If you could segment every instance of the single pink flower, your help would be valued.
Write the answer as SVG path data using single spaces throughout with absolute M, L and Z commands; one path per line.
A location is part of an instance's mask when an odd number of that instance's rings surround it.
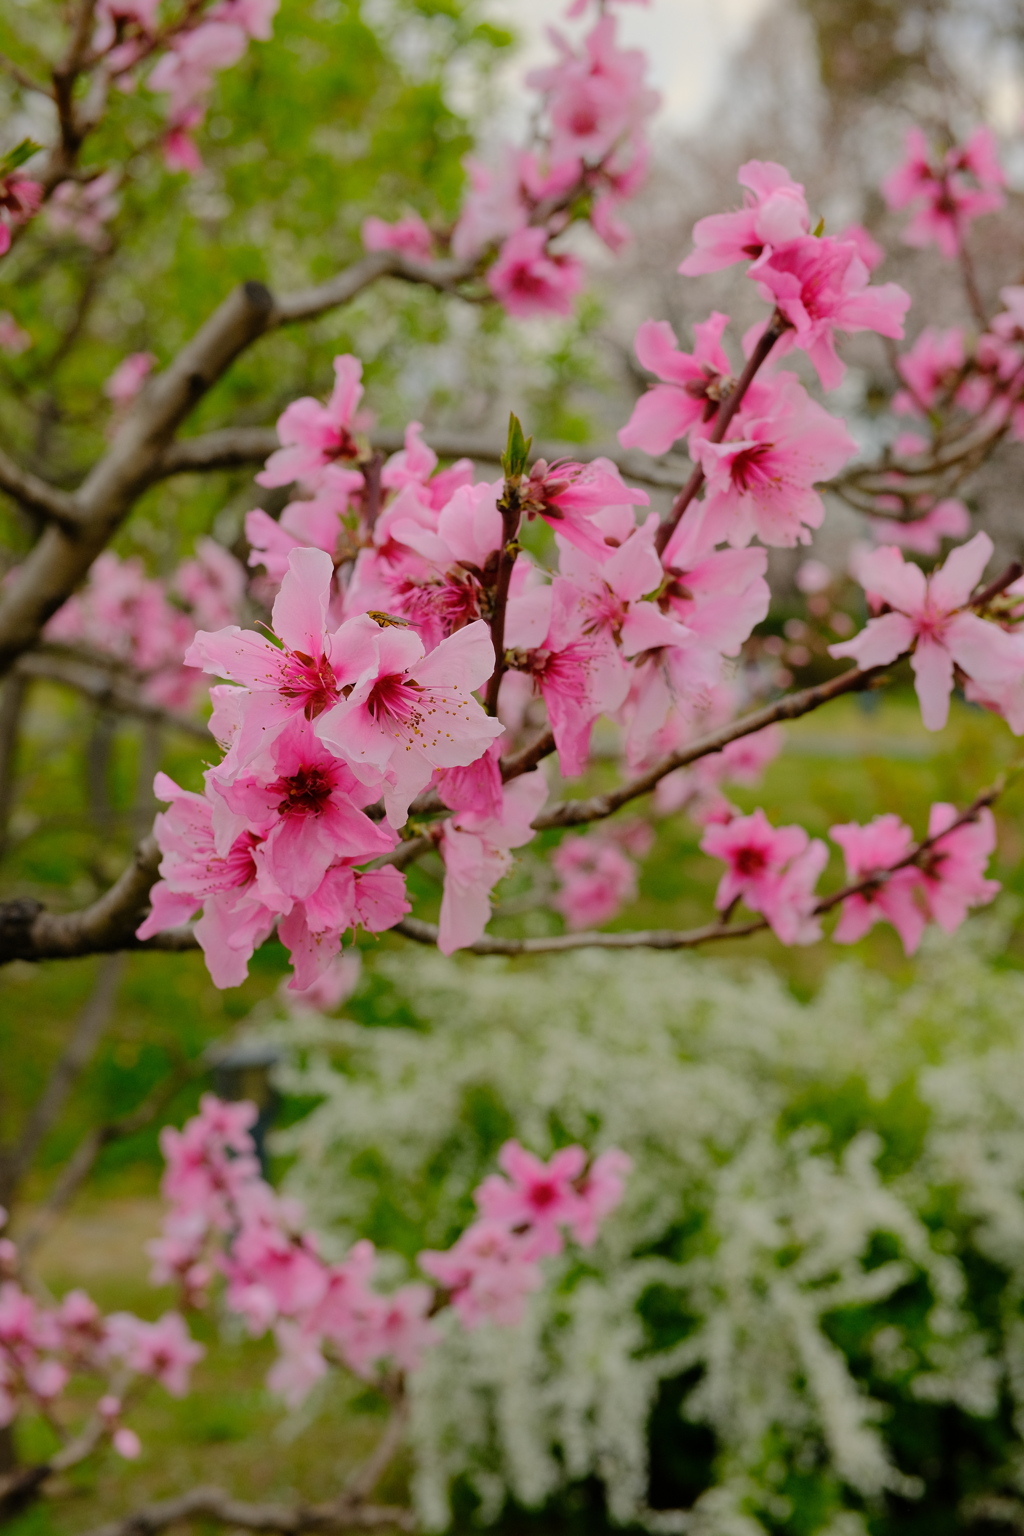
M 132 353 L 122 361 L 104 384 L 103 393 L 118 407 L 125 408 L 138 395 L 157 360 L 154 354 L 147 352 Z
M 726 540 L 739 549 L 758 536 L 765 545 L 784 547 L 810 542 L 809 530 L 821 526 L 825 506 L 813 483 L 833 477 L 858 449 L 846 427 L 807 395 L 794 376 L 783 372 L 772 379 L 772 396 L 759 417 L 740 410 L 731 428 L 739 435 L 719 444 L 697 439 L 693 445 L 694 454 L 704 470 L 707 484 L 704 499 L 690 517 L 707 546 Z
M 551 905 L 561 913 L 570 929 L 581 930 L 598 927 L 614 918 L 623 906 L 635 899 L 637 892 L 637 867 L 625 852 L 606 836 L 596 833 L 586 836 L 571 836 L 564 838 L 551 857 L 551 864 L 560 881 L 560 887 L 552 899 Z
M 908 521 L 876 516 L 868 518 L 868 526 L 878 543 L 892 543 L 918 554 L 933 558 L 939 553 L 943 539 L 962 540 L 969 534 L 971 525 L 970 513 L 964 503 L 956 498 L 944 498 L 923 515 Z M 895 497 L 893 511 L 901 510 L 903 503 Z
M 721 338 L 730 317 L 716 311 L 707 320 L 694 326 L 695 346 L 692 355 L 679 350 L 673 329 L 665 321 L 646 321 L 637 332 L 634 349 L 641 366 L 665 382 L 652 387 L 637 402 L 628 423 L 617 434 L 623 448 L 637 447 L 655 456 L 667 452 L 674 443 L 692 433 L 710 429 L 722 398 L 732 384 L 730 362 L 721 345 Z
M 211 777 L 209 783 L 219 803 L 214 815 L 222 844 L 248 832 L 257 840 L 253 850 L 259 894 L 271 905 L 287 898 L 279 910 L 288 911 L 293 901 L 310 899 L 336 860 L 363 861 L 390 851 L 396 841 L 390 829 L 369 819 L 360 808 L 377 792 L 360 781 L 347 762 L 330 752 L 307 721 L 299 717 L 289 722 L 245 773 L 227 782 Z
M 918 336 L 910 349 L 899 356 L 897 368 L 909 388 L 897 392 L 892 401 L 892 409 L 899 415 L 920 415 L 930 409 L 943 394 L 951 393 L 960 378 L 966 359 L 966 353 L 963 327 L 954 327 L 944 330 L 929 325 Z
M 365 249 L 369 251 L 396 251 L 416 261 L 426 262 L 431 259 L 434 249 L 433 235 L 421 217 L 410 212 L 391 224 L 377 217 L 368 217 L 362 225 L 362 238 Z
M 556 1151 L 546 1164 L 514 1140 L 504 1143 L 497 1160 L 506 1177 L 496 1174 L 487 1177 L 475 1192 L 476 1203 L 483 1219 L 504 1222 L 511 1229 L 525 1228 L 536 1234 L 540 1253 L 558 1253 L 563 1245 L 562 1228 L 570 1223 L 578 1213 L 580 1197 L 576 1182 L 586 1166 L 586 1155 L 582 1147 L 575 1145 Z
M 487 273 L 487 283 L 493 295 L 512 317 L 525 318 L 554 314 L 566 316 L 571 314 L 573 301 L 583 286 L 584 270 L 582 263 L 572 255 L 551 253 L 547 248 L 549 234 L 543 227 L 529 227 L 518 230 L 506 239 L 497 260 Z
M 872 331 L 898 340 L 904 336 L 903 321 L 912 299 L 895 283 L 869 287 L 869 271 L 860 257 L 856 244 L 825 237 L 802 236 L 772 250 L 753 270 L 760 290 L 767 301 L 774 303 L 793 329 L 782 334 L 782 349 L 795 344 L 807 353 L 825 389 L 837 388 L 846 371 L 835 350 L 835 332 Z
M 905 561 L 900 549 L 888 545 L 861 557 L 856 572 L 869 595 L 889 605 L 891 611 L 871 620 L 854 639 L 829 647 L 832 656 L 853 658 L 862 669 L 886 665 L 909 651 L 924 725 L 931 731 L 945 727 L 956 666 L 982 690 L 1000 692 L 1010 689 L 1024 704 L 1024 641 L 970 612 L 969 601 L 993 552 L 992 541 L 980 532 L 966 544 L 952 551 L 943 565 L 927 578 L 918 566 Z M 1024 731 L 1024 720 L 1018 708 L 1007 709 L 1008 722 L 1016 735 Z
M 595 1242 L 598 1228 L 605 1218 L 621 1201 L 625 1188 L 625 1179 L 633 1167 L 632 1159 L 618 1148 L 609 1148 L 594 1158 L 577 1184 L 578 1202 L 576 1213 L 566 1224 L 574 1240 L 588 1248 Z
M 0 350 L 14 356 L 19 355 L 33 345 L 30 333 L 20 326 L 13 316 L 7 311 L 0 311 Z
M 600 560 L 607 559 L 613 550 L 594 515 L 609 508 L 647 506 L 651 500 L 645 491 L 625 485 L 617 468 L 610 460 L 600 457 L 588 463 L 536 460 L 521 488 L 522 507 L 528 516 L 540 515 L 554 530 L 580 549 Z
M 881 875 L 878 884 L 845 899 L 833 938 L 840 943 L 855 943 L 880 920 L 889 921 L 896 930 L 908 955 L 916 951 L 926 924 L 926 913 L 916 898 L 921 886 L 921 873 L 915 866 L 908 866 L 886 876 L 885 872 L 911 852 L 915 841 L 911 830 L 893 814 L 885 814 L 862 826 L 855 823 L 832 826 L 828 834 L 844 851 L 847 883 L 854 884 L 877 873 Z
M 273 487 L 301 481 L 315 491 L 322 482 L 325 470 L 339 461 L 353 461 L 361 455 L 356 435 L 365 431 L 371 423 L 371 417 L 357 410 L 364 391 L 361 382 L 362 362 L 347 353 L 334 359 L 336 383 L 326 406 L 311 397 L 304 397 L 291 403 L 277 420 L 277 432 L 283 447 L 270 455 L 264 468 L 255 478 L 259 485 Z
M 802 184 L 793 182 L 784 167 L 773 162 L 750 161 L 740 167 L 737 179 L 746 190 L 743 209 L 737 212 L 709 216 L 698 221 L 694 229 L 695 250 L 678 268 L 683 275 L 694 276 L 719 270 L 744 259 L 756 261 L 769 251 L 809 233 L 811 222 Z
M 250 691 L 244 702 L 241 726 L 228 755 L 215 771 L 218 779 L 228 779 L 245 767 L 257 753 L 267 750 L 288 723 L 300 717 L 311 722 L 340 702 L 343 688 L 355 682 L 376 659 L 375 626 L 369 621 L 350 621 L 328 635 L 327 614 L 333 577 L 333 562 L 322 549 L 296 547 L 289 556 L 288 568 L 272 610 L 272 626 L 279 643 L 233 624 L 215 632 L 199 631 L 186 654 L 186 664 L 243 685 Z
M 736 817 L 726 824 L 709 826 L 700 843 L 701 851 L 726 861 L 727 866 L 714 900 L 717 910 L 725 911 L 741 898 L 752 911 L 761 913 L 783 944 L 808 944 L 820 937 L 820 924 L 813 914 L 815 900 L 814 887 L 828 859 L 826 846 L 819 839 L 810 840 L 806 831 L 800 826 L 773 828 L 760 808 L 750 815 Z
M 39 210 L 42 205 L 44 190 L 42 184 L 24 176 L 17 170 L 0 179 L 0 257 L 10 249 L 12 229 L 28 222 Z
M 483 754 L 491 740 L 503 733 L 505 727 L 485 713 L 472 694 L 485 683 L 494 669 L 494 654 L 490 633 L 483 621 L 472 622 L 425 655 L 421 642 L 408 630 L 392 627 L 379 628 L 368 616 L 349 621 L 350 626 L 360 626 L 373 643 L 373 659 L 364 668 L 347 697 L 323 714 L 315 725 L 323 742 L 345 759 L 364 782 L 382 786 L 388 817 L 394 827 L 404 824 L 412 798 L 429 783 L 434 770 L 467 765 Z
M 450 954 L 473 943 L 482 936 L 491 915 L 491 892 L 500 879 L 507 874 L 513 862 L 510 850 L 528 843 L 535 835 L 531 824 L 547 799 L 547 782 L 539 769 L 514 779 L 503 788 L 500 813 L 496 816 L 471 810 L 459 811 L 443 823 L 439 848 L 446 868 L 440 916 L 438 946 L 442 953 Z
M 945 836 L 940 835 L 959 817 L 956 808 L 949 804 L 937 803 L 932 805 L 929 816 L 928 835 L 939 838 L 921 863 L 922 885 L 930 916 L 947 933 L 953 933 L 964 920 L 970 908 L 991 902 L 1001 889 L 999 882 L 985 878 L 984 871 L 996 845 L 995 821 L 989 808 L 982 809 L 975 818 L 948 832 Z

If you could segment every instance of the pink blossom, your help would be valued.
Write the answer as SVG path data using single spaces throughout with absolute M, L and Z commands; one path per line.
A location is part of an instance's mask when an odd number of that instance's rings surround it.
M 928 512 L 909 521 L 902 521 L 895 518 L 872 517 L 868 519 L 868 525 L 874 537 L 881 542 L 890 542 L 915 553 L 930 557 L 938 555 L 943 539 L 960 540 L 969 533 L 971 524 L 970 514 L 963 502 L 956 498 L 946 498 L 935 504 Z M 903 505 L 894 497 L 894 511 Z
M 195 929 L 214 983 L 218 987 L 238 986 L 247 974 L 247 963 L 255 948 L 269 935 L 278 912 L 290 904 L 281 894 L 273 897 L 269 906 L 257 886 L 257 868 L 254 855 L 260 839 L 248 831 L 241 831 L 222 855 L 218 850 L 213 836 L 213 806 L 208 798 L 182 790 L 164 774 L 158 774 L 153 787 L 157 798 L 170 802 L 171 809 L 155 818 L 154 834 L 161 851 L 160 879 L 150 893 L 151 911 L 136 933 L 143 940 L 188 920 L 201 906 L 204 912 Z
M 222 846 L 249 833 L 253 840 L 252 860 L 255 866 L 257 888 L 264 900 L 286 914 L 293 901 L 312 898 L 332 865 L 338 860 L 362 861 L 390 851 L 396 841 L 390 829 L 369 819 L 360 808 L 377 792 L 361 782 L 348 764 L 328 750 L 307 720 L 300 718 L 290 721 L 244 774 L 225 782 L 210 778 L 216 800 L 215 823 Z
M 531 468 L 529 477 L 520 490 L 523 509 L 529 516 L 540 515 L 568 541 L 599 560 L 607 559 L 613 551 L 595 514 L 607 509 L 649 505 L 649 496 L 643 490 L 625 485 L 617 468 L 610 460 L 599 457 L 588 463 L 537 460 Z
M 341 934 L 348 928 L 363 927 L 367 932 L 380 933 L 392 927 L 411 909 L 406 897 L 405 875 L 393 867 L 359 870 L 351 867 L 353 860 L 342 860 L 328 868 L 316 890 L 305 901 L 296 901 L 291 910 L 279 923 L 278 935 L 290 952 L 294 973 L 288 989 L 301 993 L 308 992 L 333 965 L 340 950 Z
M 575 1213 L 568 1220 L 566 1225 L 573 1238 L 583 1246 L 588 1247 L 595 1243 L 598 1228 L 605 1218 L 621 1201 L 625 1188 L 625 1180 L 633 1165 L 630 1157 L 619 1149 L 609 1148 L 594 1158 L 576 1185 L 578 1201 Z
M 612 639 L 607 634 L 585 632 L 580 621 L 580 605 L 571 583 L 563 583 L 537 594 L 546 600 L 547 618 L 542 617 L 541 642 L 523 650 L 516 664 L 529 674 L 543 699 L 557 748 L 564 777 L 576 777 L 586 769 L 592 726 L 600 714 L 613 712 L 624 702 L 629 678 Z M 528 595 L 510 603 L 506 639 L 510 646 L 517 647 L 516 620 L 525 617 L 533 605 Z
M 505 146 L 499 168 L 492 170 L 470 156 L 463 163 L 469 175 L 471 187 L 452 235 L 452 253 L 459 260 L 474 260 L 493 244 L 504 242 L 511 235 L 527 226 L 528 214 L 522 182 L 523 158 L 509 146 Z
M 679 350 L 673 329 L 664 321 L 647 321 L 637 330 L 635 349 L 639 364 L 665 382 L 652 387 L 637 402 L 628 423 L 617 434 L 624 448 L 636 447 L 655 455 L 666 453 L 674 443 L 693 431 L 708 430 L 732 381 L 729 360 L 720 343 L 730 317 L 716 311 L 704 322 L 694 325 L 695 345 L 692 355 Z
M 552 856 L 551 863 L 561 882 L 561 887 L 552 899 L 552 904 L 564 917 L 569 929 L 578 930 L 602 926 L 637 896 L 637 871 L 634 862 L 609 838 L 596 834 L 565 837 Z
M 765 577 L 768 557 L 764 549 L 755 548 L 716 550 L 698 521 L 684 518 L 674 531 L 662 555 L 665 579 L 658 603 L 663 608 L 715 652 L 728 656 L 736 656 L 755 626 L 767 616 L 771 597 Z
M 0 311 L 0 350 L 12 355 L 20 355 L 32 345 L 32 337 L 25 329 L 20 326 L 12 315 L 7 311 Z
M 255 477 L 258 484 L 273 487 L 300 481 L 315 490 L 322 482 L 325 469 L 340 460 L 357 460 L 361 454 L 355 436 L 370 426 L 370 418 L 357 409 L 363 393 L 361 381 L 362 362 L 347 353 L 334 359 L 336 382 L 326 407 L 311 397 L 304 397 L 291 403 L 278 419 L 277 430 L 282 447 L 270 455 L 264 469 Z
M 24 176 L 17 170 L 0 179 L 0 257 L 10 249 L 13 229 L 28 222 L 38 211 L 42 204 L 44 190 L 42 184 Z
M 312 499 L 293 501 L 286 506 L 279 520 L 272 519 L 260 508 L 253 509 L 246 514 L 245 523 L 246 538 L 251 547 L 249 562 L 251 566 L 263 565 L 271 581 L 279 584 L 288 569 L 289 555 L 299 547 L 312 547 L 323 550 L 335 560 L 342 531 L 341 520 L 364 487 L 364 479 L 360 471 L 332 464 L 322 471 L 316 495 Z
M 586 1166 L 586 1153 L 578 1145 L 557 1150 L 546 1164 L 513 1139 L 503 1144 L 497 1160 L 506 1177 L 496 1174 L 488 1176 L 476 1191 L 476 1202 L 483 1218 L 504 1223 L 511 1229 L 526 1228 L 536 1235 L 538 1255 L 559 1253 L 563 1245 L 561 1229 L 577 1217 L 580 1198 L 576 1182 Z
M 142 1450 L 141 1442 L 137 1434 L 131 1429 L 125 1426 L 119 1426 L 112 1434 L 111 1442 L 118 1455 L 127 1460 L 134 1460 L 138 1458 Z
M 526 1297 L 542 1284 L 537 1241 L 532 1233 L 514 1234 L 502 1220 L 480 1220 L 473 1223 L 447 1252 L 425 1250 L 418 1255 L 419 1266 L 450 1293 L 452 1307 L 467 1330 L 488 1322 L 514 1327 L 521 1321 Z
M 110 1347 L 113 1353 L 124 1360 L 130 1370 L 157 1379 L 173 1397 L 182 1397 L 187 1393 L 191 1367 L 206 1355 L 205 1348 L 190 1337 L 186 1324 L 179 1314 L 168 1311 L 156 1323 L 147 1323 L 127 1313 L 112 1314 L 108 1320 Z
M 443 824 L 439 846 L 446 870 L 439 925 L 438 948 L 446 955 L 475 942 L 483 934 L 491 914 L 491 891 L 512 867 L 511 849 L 524 845 L 535 835 L 531 824 L 547 797 L 547 782 L 539 769 L 514 779 L 503 788 L 501 808 L 497 816 L 472 810 L 459 811 Z
M 327 613 L 333 577 L 333 562 L 323 550 L 298 547 L 289 554 L 288 568 L 272 610 L 272 629 L 281 644 L 233 625 L 212 633 L 200 629 L 186 654 L 186 663 L 244 685 L 249 691 L 243 712 L 241 728 L 226 761 L 215 771 L 218 778 L 230 778 L 272 743 L 289 722 L 300 717 L 311 722 L 340 702 L 343 687 L 355 682 L 376 657 L 375 628 L 372 621 L 352 620 L 329 636 L 327 629 Z
M 252 39 L 267 41 L 272 37 L 272 21 L 279 7 L 279 0 L 219 0 L 209 13 L 209 20 L 230 23 L 239 27 Z
M 619 48 L 614 17 L 603 15 L 583 40 L 583 55 L 576 55 L 558 32 L 551 34 L 561 56 L 555 65 L 532 71 L 526 77 L 526 84 L 546 94 L 552 129 L 551 157 L 556 162 L 578 160 L 594 166 L 602 161 L 619 139 L 657 108 L 659 96 L 645 88 L 646 59 L 640 50 Z
M 529 318 L 548 314 L 567 315 L 571 314 L 573 301 L 583 285 L 584 270 L 581 262 L 572 255 L 551 253 L 547 248 L 549 236 L 545 229 L 537 227 L 519 229 L 507 238 L 496 261 L 487 273 L 487 283 L 493 295 L 514 318 Z
M 910 349 L 899 357 L 897 367 L 908 388 L 897 392 L 892 401 L 892 409 L 900 415 L 919 415 L 931 409 L 943 394 L 950 393 L 960 379 L 966 359 L 963 327 L 952 327 L 944 331 L 929 325 L 918 336 Z
M 98 251 L 110 244 L 105 226 L 119 212 L 120 200 L 114 195 L 118 184 L 118 174 L 112 170 L 82 182 L 68 180 L 61 183 L 55 188 L 47 207 L 47 220 L 51 228 L 58 233 L 70 233 L 83 243 Z
M 956 808 L 949 804 L 937 803 L 932 805 L 929 817 L 928 836 L 938 839 L 921 862 L 921 876 L 925 899 L 931 918 L 947 933 L 953 933 L 964 920 L 970 908 L 990 902 L 1001 889 L 999 882 L 984 878 L 984 871 L 996 845 L 995 823 L 991 811 L 985 807 L 972 819 L 941 836 L 959 818 Z
M 237 560 L 220 544 L 206 536 L 196 541 L 195 558 L 181 563 L 175 574 L 173 584 L 178 596 L 188 605 L 196 622 L 208 629 L 220 628 L 236 621 L 245 591 L 245 571 Z
M 373 644 L 373 659 L 365 665 L 350 694 L 323 715 L 315 724 L 322 741 L 345 758 L 362 781 L 382 786 L 388 818 L 395 827 L 404 824 L 412 798 L 428 784 L 434 770 L 467 765 L 483 754 L 491 740 L 505 731 L 501 723 L 486 714 L 471 694 L 486 682 L 495 665 L 489 628 L 479 620 L 456 632 L 427 655 L 418 638 L 407 630 L 390 627 L 379 629 L 371 618 L 349 620 L 352 626 L 361 625 Z
M 708 216 L 698 221 L 694 229 L 695 250 L 678 268 L 683 275 L 694 276 L 719 270 L 744 259 L 756 261 L 768 252 L 808 234 L 811 223 L 802 185 L 792 181 L 787 171 L 779 163 L 754 161 L 741 165 L 737 179 L 746 190 L 743 209 L 738 212 Z
M 856 444 L 843 423 L 812 401 L 792 374 L 780 373 L 772 380 L 773 394 L 762 416 L 753 416 L 742 410 L 734 420 L 733 430 L 742 435 L 717 444 L 697 439 L 692 448 L 706 475 L 707 486 L 704 499 L 693 518 L 707 544 L 726 540 L 735 547 L 746 546 L 756 534 L 765 545 L 787 547 L 810 542 L 809 529 L 820 527 L 825 511 L 820 495 L 812 488 L 815 481 L 832 478 L 856 451 Z
M 278 996 L 291 1007 L 301 1006 L 315 1012 L 332 1013 L 351 996 L 358 986 L 361 973 L 361 958 L 357 950 L 336 957 L 308 988 L 303 988 L 293 985 L 295 978 L 286 986 L 283 982 L 278 990 Z
M 362 238 L 365 249 L 369 251 L 397 251 L 415 261 L 428 262 L 433 254 L 434 241 L 431 231 L 418 214 L 410 212 L 391 224 L 374 216 L 367 218 L 362 225 Z
M 902 237 L 906 244 L 921 247 L 934 243 L 946 260 L 955 258 L 971 221 L 1004 205 L 1005 176 L 998 161 L 995 137 L 987 127 L 978 127 L 964 145 L 951 148 L 941 160 L 933 160 L 925 134 L 915 126 L 907 133 L 904 160 L 884 181 L 881 189 L 890 209 L 900 209 L 915 205 L 916 210 Z
M 232 66 L 242 57 L 247 45 L 247 36 L 242 27 L 230 21 L 205 20 L 196 28 L 175 34 L 148 78 L 149 90 L 170 94 L 169 114 L 172 123 L 182 115 L 190 116 L 195 108 L 203 106 L 212 87 L 215 73 Z M 187 126 L 196 126 L 191 120 Z
M 820 924 L 813 914 L 815 902 L 814 887 L 828 859 L 826 846 L 819 839 L 810 840 L 804 828 L 797 826 L 773 828 L 760 808 L 750 815 L 736 817 L 726 824 L 708 827 L 699 846 L 703 852 L 726 861 L 727 869 L 716 892 L 715 905 L 720 912 L 728 909 L 739 899 L 753 910 L 762 914 L 783 944 L 808 944 L 820 937 Z
M 871 620 L 854 639 L 830 647 L 830 655 L 852 657 L 862 669 L 886 665 L 909 651 L 924 725 L 930 730 L 941 730 L 947 722 L 955 665 L 983 691 L 1004 696 L 1003 708 L 1014 734 L 1024 731 L 1024 642 L 970 611 L 970 598 L 992 554 L 993 546 L 987 535 L 979 532 L 970 542 L 952 551 L 944 565 L 927 578 L 917 565 L 906 562 L 899 549 L 888 545 L 861 557 L 857 574 L 867 592 L 889 605 L 891 611 Z
M 274 1333 L 279 1355 L 267 1375 L 267 1387 L 281 1397 L 290 1408 L 294 1409 L 300 1406 L 318 1380 L 326 1374 L 328 1368 L 322 1352 L 320 1338 L 307 1333 L 300 1325 L 282 1319 L 275 1325 Z
M 104 394 L 118 407 L 124 408 L 139 394 L 147 377 L 155 365 L 157 360 L 154 354 L 147 352 L 132 353 L 122 361 L 105 383 L 103 387 Z
M 880 920 L 889 921 L 896 930 L 908 955 L 916 951 L 926 924 L 926 914 L 915 898 L 921 886 L 921 871 L 911 865 L 884 875 L 914 849 L 913 831 L 892 814 L 885 814 L 862 826 L 852 823 L 831 827 L 829 835 L 844 851 L 847 882 L 853 884 L 880 873 L 883 878 L 863 892 L 849 897 L 843 902 L 840 919 L 832 937 L 839 943 L 855 943 Z
M 869 330 L 897 339 L 904 337 L 903 320 L 911 302 L 909 295 L 895 283 L 869 287 L 869 273 L 854 244 L 825 237 L 802 236 L 775 249 L 758 262 L 754 273 L 763 296 L 777 307 L 793 329 L 783 334 L 782 347 L 796 345 L 806 352 L 817 371 L 824 389 L 834 389 L 842 380 L 846 371 L 835 350 L 835 333 Z
M 840 241 L 854 244 L 861 259 L 869 272 L 873 272 L 884 261 L 886 253 L 883 247 L 878 243 L 864 226 L 857 224 L 852 224 L 843 229 L 837 237 Z

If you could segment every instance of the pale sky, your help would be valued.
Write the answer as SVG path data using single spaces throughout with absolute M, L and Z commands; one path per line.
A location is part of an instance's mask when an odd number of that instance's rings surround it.
M 730 54 L 743 43 L 755 21 L 771 0 L 652 0 L 648 6 L 624 4 L 615 7 L 623 43 L 643 48 L 650 59 L 652 82 L 664 97 L 660 120 L 671 128 L 687 128 L 696 125 L 711 107 Z M 552 51 L 544 33 L 547 25 L 561 26 L 566 0 L 491 0 L 490 9 L 495 20 L 509 23 L 523 36 L 526 44 L 515 60 L 515 72 L 549 59 Z M 574 37 L 579 35 L 579 23 L 565 25 Z

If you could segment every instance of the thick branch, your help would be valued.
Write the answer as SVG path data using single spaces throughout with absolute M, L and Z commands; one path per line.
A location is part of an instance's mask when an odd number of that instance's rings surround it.
M 127 949 L 148 948 L 178 950 L 197 947 L 190 930 L 173 929 L 141 944 L 135 937 L 135 931 L 147 909 L 149 892 L 156 878 L 160 852 L 152 836 L 138 846 L 132 861 L 113 886 L 87 908 L 61 915 L 46 911 L 38 901 L 19 899 L 0 903 L 0 964 L 16 959 L 36 960 L 73 957 Z

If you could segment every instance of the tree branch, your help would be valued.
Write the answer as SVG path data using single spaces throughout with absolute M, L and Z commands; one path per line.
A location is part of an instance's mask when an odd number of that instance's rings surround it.
M 743 925 L 727 925 L 720 922 L 685 931 L 655 930 L 612 932 L 591 931 L 524 939 L 508 939 L 486 935 L 465 948 L 464 952 L 482 955 L 517 956 L 561 952 L 584 948 L 629 949 L 641 947 L 668 950 L 691 948 L 721 939 L 741 937 L 768 927 L 762 918 Z M 436 947 L 439 931 L 435 924 L 408 917 L 400 921 L 393 930 L 416 942 Z
M 55 523 L 72 534 L 78 529 L 80 521 L 79 513 L 74 497 L 52 486 L 47 482 L 21 468 L 0 448 L 0 491 L 8 495 L 27 511 Z
M 222 429 L 172 443 L 154 468 L 153 481 L 184 473 L 201 473 L 261 464 L 280 444 L 274 427 L 239 427 Z M 623 452 L 616 444 L 599 444 L 588 447 L 542 440 L 534 445 L 536 454 L 550 462 L 569 457 L 584 463 L 599 457 L 609 458 L 628 478 L 657 489 L 678 490 L 684 482 L 683 461 L 641 464 L 638 456 Z M 480 463 L 500 464 L 503 448 L 490 436 L 440 429 L 425 432 L 424 441 L 441 459 L 469 458 Z M 369 434 L 373 446 L 388 454 L 403 448 L 404 434 L 377 428 Z
M 669 773 L 719 751 L 733 741 L 754 733 L 773 723 L 796 719 L 845 694 L 876 687 L 888 668 L 878 667 L 869 670 L 852 669 L 827 682 L 793 693 L 718 730 L 663 758 L 650 769 L 612 791 L 586 800 L 565 801 L 540 814 L 531 825 L 537 830 L 578 825 L 608 817 L 626 803 L 649 792 Z
M 86 1536 L 154 1536 L 171 1526 L 202 1518 L 244 1530 L 272 1532 L 285 1536 L 298 1536 L 305 1532 L 384 1529 L 390 1527 L 409 1532 L 415 1528 L 414 1516 L 409 1509 L 395 1506 L 353 1505 L 343 1498 L 326 1504 L 314 1505 L 255 1504 L 238 1500 L 218 1488 L 198 1488 L 175 1499 L 146 1506 L 130 1515 L 95 1528 Z
M 138 683 L 118 669 L 116 663 L 67 648 L 43 647 L 19 657 L 14 674 L 16 678 L 45 680 L 70 687 L 104 708 L 172 729 L 188 736 L 208 747 L 211 741 L 208 729 L 201 721 L 150 702 L 140 691 Z
M 34 960 L 65 958 L 130 949 L 183 950 L 197 947 L 190 929 L 172 929 L 144 942 L 135 939 L 135 931 L 146 911 L 149 892 L 157 876 L 160 851 L 151 836 L 138 846 L 132 861 L 112 887 L 86 909 L 60 915 L 46 911 L 40 902 L 28 898 L 0 902 L 0 964 L 16 959 Z

